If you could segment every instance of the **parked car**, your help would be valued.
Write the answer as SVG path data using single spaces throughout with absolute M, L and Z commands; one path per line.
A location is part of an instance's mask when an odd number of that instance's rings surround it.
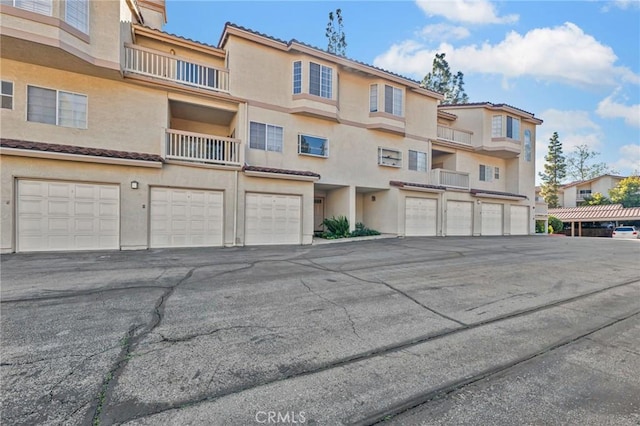
M 627 238 L 636 239 L 640 238 L 638 230 L 633 226 L 623 226 L 615 228 L 612 234 L 612 238 Z

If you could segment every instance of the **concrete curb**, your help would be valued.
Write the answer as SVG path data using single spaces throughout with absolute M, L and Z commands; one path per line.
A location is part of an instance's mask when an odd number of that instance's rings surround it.
M 395 234 L 380 234 L 382 235 L 367 236 L 347 238 L 335 239 L 331 240 L 320 238 L 314 237 L 311 245 L 317 245 L 339 243 L 343 243 L 363 241 L 372 240 L 385 239 L 396 238 L 400 238 Z

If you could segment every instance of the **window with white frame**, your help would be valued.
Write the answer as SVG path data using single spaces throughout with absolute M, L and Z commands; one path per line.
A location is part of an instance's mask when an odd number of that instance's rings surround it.
M 479 168 L 479 180 L 482 181 L 490 182 L 492 181 L 494 176 L 494 172 L 493 167 L 484 165 L 480 165 Z
M 500 171 L 499 167 L 494 167 L 494 179 L 498 180 L 499 178 L 500 180 Z
M 300 94 L 302 90 L 302 61 L 294 61 L 293 64 L 293 94 Z
M 520 119 L 508 116 L 506 121 L 507 125 L 506 133 L 506 137 L 516 140 L 520 140 Z
M 83 129 L 87 128 L 87 96 L 85 95 L 50 89 L 33 86 L 28 86 L 27 95 L 27 120 L 29 121 Z
M 1 4 L 6 4 L 29 11 L 44 15 L 51 16 L 52 14 L 52 0 L 2 0 Z
M 424 152 L 409 150 L 408 154 L 408 166 L 409 170 L 425 172 L 427 171 L 427 154 Z
M 402 89 L 393 86 L 385 85 L 385 97 L 384 102 L 385 112 L 398 116 L 403 116 L 403 93 Z
M 525 161 L 530 162 L 531 162 L 532 156 L 531 133 L 531 130 L 525 130 L 524 135 L 524 157 Z
M 310 94 L 329 99 L 332 99 L 332 68 L 312 62 L 310 63 L 309 90 Z
M 369 109 L 370 107 L 370 112 L 377 112 L 378 110 L 378 86 L 377 84 L 374 84 L 370 85 L 370 93 L 369 98 L 370 104 Z
M 250 122 L 250 127 L 249 148 L 277 152 L 282 152 L 283 148 L 283 127 L 262 123 L 254 122 Z
M 502 118 L 504 118 L 500 115 L 494 115 L 492 118 L 492 137 L 501 137 L 503 136 L 502 127 Z
M 322 157 L 329 157 L 329 144 L 328 139 L 324 138 L 300 134 L 298 137 L 298 154 L 317 156 Z
M 75 28 L 88 35 L 89 19 L 89 0 L 66 0 L 65 5 L 65 21 Z
M 13 82 L 1 80 L 1 109 L 13 109 Z

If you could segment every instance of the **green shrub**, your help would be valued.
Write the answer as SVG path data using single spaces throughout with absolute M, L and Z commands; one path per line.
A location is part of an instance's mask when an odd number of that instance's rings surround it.
M 564 227 L 563 223 L 561 220 L 554 216 L 549 216 L 548 219 L 549 226 L 553 227 L 553 232 L 557 233 L 561 233 L 563 231 Z
M 376 235 L 381 235 L 378 231 L 365 227 L 363 223 L 359 222 L 355 224 L 356 229 L 352 232 L 349 231 L 349 220 L 344 216 L 327 218 L 323 221 L 326 231 L 320 235 L 321 237 L 327 239 L 334 239 Z
M 355 226 L 356 229 L 352 232 L 351 231 L 351 236 L 353 237 L 366 236 L 376 235 L 380 235 L 380 232 L 377 231 L 372 229 L 367 228 L 362 222 L 358 222 Z
M 350 232 L 349 229 L 350 227 L 348 219 L 344 216 L 339 216 L 337 217 L 325 218 L 322 224 L 326 227 L 325 238 L 331 239 L 342 238 L 346 238 L 350 236 Z

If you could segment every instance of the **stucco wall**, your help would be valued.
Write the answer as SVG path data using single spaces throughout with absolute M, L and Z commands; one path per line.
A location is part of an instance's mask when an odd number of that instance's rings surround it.
M 149 213 L 150 187 L 157 186 L 224 191 L 224 245 L 233 245 L 233 231 L 235 188 L 235 172 L 201 167 L 190 167 L 168 164 L 161 169 L 119 165 L 101 164 L 22 157 L 1 155 L 2 167 L 0 172 L 2 191 L 0 200 L 1 234 L 1 248 L 4 253 L 15 248 L 15 197 L 16 178 L 73 181 L 113 184 L 120 185 L 120 244 L 122 249 L 138 249 L 148 247 Z M 131 180 L 137 180 L 141 186 L 136 190 L 130 189 Z
M 168 104 L 165 94 L 160 91 L 121 82 L 51 69 L 3 59 L 2 70 L 2 79 L 14 82 L 14 110 L 0 109 L 2 124 L 2 137 L 51 143 L 160 154 L 164 139 L 163 130 L 167 126 Z M 82 94 L 87 96 L 87 129 L 80 129 L 27 121 L 27 85 Z

